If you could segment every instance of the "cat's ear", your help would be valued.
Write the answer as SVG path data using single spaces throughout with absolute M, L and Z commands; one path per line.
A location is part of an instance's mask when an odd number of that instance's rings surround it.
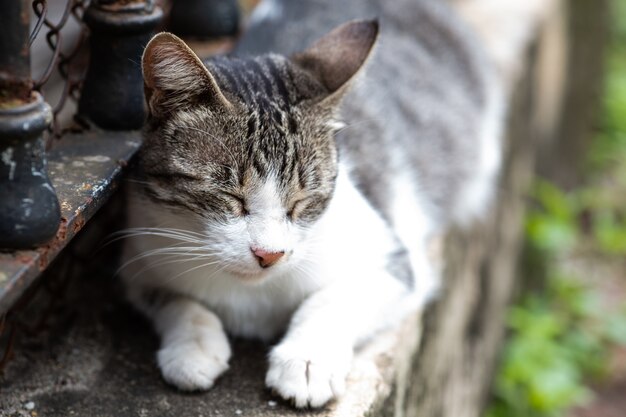
M 220 90 L 214 78 L 196 54 L 179 38 L 172 34 L 164 32 L 154 36 L 147 45 L 142 56 L 142 67 L 146 99 L 151 115 L 161 115 L 178 107 L 187 105 L 202 100 L 208 101 L 213 105 L 228 108 L 233 107 Z
M 378 36 L 379 26 L 377 20 L 361 20 L 348 22 L 334 29 L 305 50 L 292 56 L 292 61 L 315 76 L 329 91 L 328 99 L 334 101 L 340 99 L 347 89 L 350 82 L 363 66 L 371 52 Z

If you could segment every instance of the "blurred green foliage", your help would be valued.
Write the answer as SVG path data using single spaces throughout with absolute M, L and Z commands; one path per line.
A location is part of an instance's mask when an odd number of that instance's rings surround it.
M 587 186 L 567 193 L 546 181 L 537 180 L 531 194 L 533 204 L 527 215 L 526 226 L 527 244 L 535 259 L 540 253 L 542 274 L 541 288 L 529 290 L 509 312 L 508 319 L 509 338 L 504 348 L 500 370 L 494 383 L 493 398 L 484 417 L 546 417 L 561 416 L 572 406 L 583 403 L 592 396 L 585 382 L 606 375 L 611 346 L 626 345 L 626 307 L 608 310 L 602 302 L 597 288 L 567 267 L 568 259 L 582 257 L 610 260 L 623 259 L 626 254 L 626 0 L 613 0 L 611 45 L 607 58 L 607 70 L 601 120 L 589 153 Z
M 605 170 L 610 174 L 597 183 L 566 193 L 547 181 L 536 180 L 532 195 L 537 205 L 529 210 L 526 220 L 526 237 L 536 249 L 544 251 L 550 256 L 566 253 L 585 243 L 589 248 L 597 251 L 599 255 L 603 254 L 612 255 L 626 254 L 626 175 L 623 182 L 614 174 L 626 167 L 626 143 L 624 143 L 624 158 L 613 169 Z
M 609 313 L 602 307 L 600 299 L 594 289 L 571 276 L 559 275 L 557 270 L 548 274 L 547 287 L 542 292 L 527 295 L 509 311 L 508 325 L 511 335 L 504 349 L 501 367 L 495 383 L 492 402 L 485 417 L 532 417 L 559 416 L 569 407 L 583 403 L 592 396 L 584 383 L 591 377 L 600 377 L 606 375 L 610 346 L 617 344 L 626 344 L 626 310 Z

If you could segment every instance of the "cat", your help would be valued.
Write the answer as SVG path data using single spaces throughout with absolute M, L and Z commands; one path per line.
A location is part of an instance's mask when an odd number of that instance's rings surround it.
M 125 233 L 123 277 L 130 301 L 151 319 L 162 341 L 156 357 L 164 380 L 182 390 L 208 390 L 228 367 L 231 352 L 227 334 L 271 342 L 283 335 L 270 352 L 265 384 L 297 407 L 319 407 L 342 394 L 355 348 L 381 329 L 399 322 L 406 314 L 420 308 L 437 290 L 437 274 L 425 255 L 428 241 L 453 223 L 466 224 L 484 212 L 492 195 L 499 164 L 498 134 L 503 110 L 491 68 L 474 36 L 444 3 L 432 0 L 299 1 L 269 0 L 260 5 L 234 54 L 201 61 L 183 41 L 168 32 L 156 35 L 146 46 L 142 61 L 148 114 L 136 177 L 128 193 L 130 227 Z

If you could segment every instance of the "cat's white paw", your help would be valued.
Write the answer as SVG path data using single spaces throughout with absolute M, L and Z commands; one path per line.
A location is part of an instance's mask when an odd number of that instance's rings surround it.
M 193 337 L 164 345 L 157 354 L 158 363 L 165 381 L 184 391 L 206 390 L 212 387 L 217 377 L 228 369 L 228 361 L 231 355 L 230 347 L 225 335 L 214 336 L 213 334 Z
M 345 380 L 351 366 L 352 350 L 349 346 L 334 349 L 320 344 L 294 343 L 287 340 L 274 347 L 269 356 L 269 368 L 266 378 L 266 385 L 285 399 L 293 402 L 296 407 L 321 407 L 332 399 L 338 398 L 345 391 Z

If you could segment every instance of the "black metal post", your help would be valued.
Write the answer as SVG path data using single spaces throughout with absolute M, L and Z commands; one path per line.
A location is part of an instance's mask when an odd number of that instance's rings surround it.
M 46 241 L 55 235 L 60 222 L 60 207 L 53 187 L 47 175 L 44 145 L 42 134 L 52 120 L 52 114 L 50 108 L 43 100 L 39 93 L 32 91 L 32 82 L 30 73 L 29 22 L 30 0 L 0 0 L 0 86 L 0 249 L 17 249 L 33 247 Z
M 161 9 L 153 5 L 153 1 L 103 0 L 93 0 L 84 15 L 84 20 L 90 29 L 90 61 L 79 102 L 78 113 L 102 128 L 112 130 L 126 130 L 142 128 L 145 116 L 142 73 L 140 64 L 142 52 L 162 17 Z
M 240 14 L 237 0 L 173 0 L 170 18 L 170 30 L 174 33 L 184 37 L 209 38 L 228 36 L 233 36 L 238 32 L 239 26 Z

